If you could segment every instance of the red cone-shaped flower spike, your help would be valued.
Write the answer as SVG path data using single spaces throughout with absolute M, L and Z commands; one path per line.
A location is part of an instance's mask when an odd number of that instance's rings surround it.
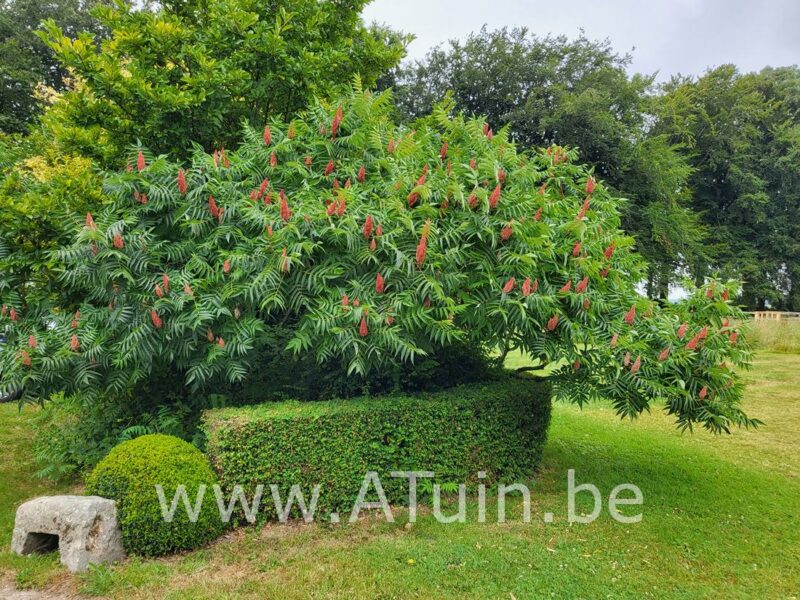
M 181 167 L 178 172 L 177 181 L 177 185 L 179 192 L 184 196 L 187 192 L 187 184 L 184 171 Z
M 632 325 L 634 322 L 636 313 L 636 309 L 635 305 L 632 305 L 628 312 L 626 314 L 624 318 L 625 322 L 629 325 Z
M 421 268 L 424 262 L 426 256 L 427 246 L 427 237 L 423 235 L 420 239 L 416 251 L 416 261 L 419 268 Z
M 263 136 L 263 140 L 266 146 L 272 145 L 271 144 L 272 140 L 272 136 L 270 127 L 268 125 L 264 127 Z
M 525 297 L 529 296 L 532 292 L 531 287 L 531 281 L 530 277 L 526 277 L 522 285 L 522 293 L 524 297 Z
M 588 194 L 592 194 L 595 189 L 596 183 L 595 185 L 595 181 L 593 177 L 588 177 L 586 183 L 586 193 Z
M 368 215 L 365 221 L 363 228 L 363 234 L 366 239 L 368 239 L 372 236 L 373 230 L 373 219 L 371 215 Z
M 554 314 L 549 320 L 547 324 L 547 329 L 548 331 L 552 331 L 556 329 L 558 322 L 559 318 L 558 314 Z
M 143 171 L 146 167 L 146 163 L 145 158 L 141 149 L 138 153 L 137 158 L 137 170 L 139 171 Z
M 367 336 L 369 332 L 366 319 L 366 316 L 362 316 L 362 317 L 359 328 L 359 334 L 362 338 Z
M 336 112 L 332 123 L 331 130 L 331 134 L 334 138 L 337 134 L 343 118 L 343 110 L 340 106 Z
M 495 209 L 497 205 L 500 198 L 501 188 L 499 183 L 491 193 L 489 197 L 489 204 L 491 209 Z
M 359 183 L 363 183 L 365 181 L 366 173 L 364 165 L 361 165 L 358 172 L 357 176 L 357 180 Z
M 503 287 L 503 293 L 507 294 L 511 292 L 514 288 L 516 284 L 516 281 L 514 277 L 510 277 L 506 282 L 504 286 Z
M 279 193 L 281 201 L 280 208 L 280 215 L 284 222 L 288 222 L 292 215 L 292 213 L 288 205 L 288 200 L 283 190 L 282 189 Z
M 384 290 L 385 283 L 384 279 L 380 273 L 379 272 L 376 276 L 376 277 L 375 285 L 376 293 L 381 294 L 385 291 Z

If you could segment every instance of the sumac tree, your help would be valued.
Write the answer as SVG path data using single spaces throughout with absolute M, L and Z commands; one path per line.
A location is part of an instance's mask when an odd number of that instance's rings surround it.
M 739 409 L 742 387 L 733 368 L 747 363 L 750 353 L 738 330 L 739 311 L 729 303 L 735 284 L 713 280 L 681 303 L 662 307 L 638 294 L 634 285 L 642 279 L 643 263 L 619 229 L 618 203 L 569 150 L 556 146 L 528 155 L 517 153 L 504 131 L 494 132 L 481 119 L 450 118 L 451 106 L 441 105 L 415 131 L 390 122 L 391 97 L 362 92 L 357 90 L 334 103 L 316 103 L 299 119 L 246 130 L 239 150 L 196 151 L 188 163 L 178 164 L 141 148 L 132 148 L 128 171 L 106 174 L 105 191 L 113 201 L 95 214 L 75 217 L 73 243 L 54 252 L 65 306 L 4 306 L 1 324 L 10 326 L 9 350 L 0 357 L 5 386 L 24 386 L 26 398 L 45 398 L 54 391 L 115 394 L 130 388 L 167 365 L 198 392 L 221 378 L 241 382 L 258 366 L 251 351 L 271 326 L 292 327 L 289 349 L 335 364 L 344 363 L 352 376 L 367 378 L 394 364 L 408 363 L 458 341 L 490 346 L 502 356 L 517 349 L 542 364 L 557 363 L 552 379 L 556 396 L 578 403 L 609 397 L 620 415 L 634 416 L 658 402 L 685 428 L 697 422 L 714 431 L 756 424 Z

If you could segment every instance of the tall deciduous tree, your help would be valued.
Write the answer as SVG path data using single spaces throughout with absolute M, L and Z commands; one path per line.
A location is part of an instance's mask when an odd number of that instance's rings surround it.
M 124 148 L 140 139 L 156 152 L 167 152 L 185 158 L 193 141 L 206 149 L 236 146 L 243 121 L 254 125 L 276 115 L 291 115 L 306 106 L 314 95 L 326 96 L 349 84 L 357 74 L 368 86 L 404 56 L 406 37 L 384 28 L 366 28 L 359 15 L 367 0 L 320 2 L 316 0 L 279 0 L 271 3 L 257 0 L 165 0 L 156 11 L 141 11 L 122 4 L 95 10 L 100 23 L 110 31 L 109 39 L 98 40 L 85 33 L 73 39 L 52 21 L 47 23 L 43 36 L 61 63 L 73 71 L 78 82 L 48 113 L 45 120 L 66 150 L 90 156 L 103 165 L 118 164 Z
M 0 4 L 0 102 L 0 131 L 11 133 L 23 133 L 38 114 L 41 108 L 36 95 L 37 86 L 43 85 L 58 91 L 64 90 L 67 71 L 57 60 L 52 50 L 34 34 L 44 20 L 51 19 L 69 36 L 77 36 L 79 32 L 86 31 L 102 37 L 103 29 L 91 14 L 91 8 L 104 0 L 53 0 L 46 2 L 38 0 L 7 0 Z
M 658 116 L 657 130 L 684 147 L 693 169 L 691 179 L 693 209 L 700 214 L 710 233 L 710 251 L 697 266 L 698 278 L 717 271 L 744 279 L 742 301 L 751 308 L 773 307 L 800 310 L 800 138 L 800 70 L 796 68 L 766 69 L 759 73 L 739 74 L 733 65 L 715 68 L 699 79 L 675 78 L 666 85 Z
M 693 255 L 701 250 L 702 229 L 687 207 L 689 167 L 684 157 L 666 137 L 650 136 L 652 77 L 626 75 L 630 57 L 616 54 L 608 41 L 596 42 L 581 36 L 572 41 L 564 37 L 536 37 L 523 28 L 488 32 L 485 28 L 462 43 L 451 41 L 448 47 L 433 49 L 424 60 L 403 66 L 381 81 L 382 86 L 394 86 L 401 118 L 415 118 L 426 114 L 437 100 L 450 90 L 458 108 L 474 115 L 485 115 L 493 128 L 508 127 L 512 138 L 523 148 L 540 147 L 555 143 L 578 147 L 583 160 L 594 166 L 595 174 L 628 200 L 622 214 L 625 229 L 637 238 L 638 247 L 649 262 L 648 291 L 653 298 L 666 298 L 669 283 L 675 281 L 677 268 L 693 261 Z

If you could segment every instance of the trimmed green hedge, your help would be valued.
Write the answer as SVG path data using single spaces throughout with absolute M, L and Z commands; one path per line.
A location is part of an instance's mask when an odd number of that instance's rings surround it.
M 390 471 L 428 470 L 436 473 L 436 483 L 476 483 L 478 471 L 486 471 L 485 484 L 530 479 L 541 456 L 551 412 L 550 384 L 527 379 L 504 377 L 495 382 L 454 387 L 446 391 L 412 396 L 400 395 L 319 402 L 285 402 L 207 411 L 204 416 L 209 456 L 226 491 L 239 484 L 251 495 L 257 484 L 266 485 L 262 510 L 268 516 L 276 515 L 268 485 L 277 484 L 284 502 L 289 488 L 298 483 L 308 503 L 315 483 L 321 486 L 318 511 L 351 510 L 367 471 L 377 471 L 390 503 L 407 502 L 408 482 L 403 478 L 391 478 Z
M 217 481 L 206 457 L 195 447 L 179 438 L 158 434 L 139 437 L 116 446 L 96 467 L 87 479 L 86 493 L 116 500 L 124 547 L 130 553 L 152 557 L 196 548 L 219 537 L 226 527 L 220 517 L 212 488 Z M 194 505 L 199 486 L 205 483 L 207 490 L 197 523 L 191 523 L 182 501 L 171 523 L 164 521 L 155 485 L 162 484 L 168 507 L 172 502 L 177 486 L 184 485 L 191 504 Z

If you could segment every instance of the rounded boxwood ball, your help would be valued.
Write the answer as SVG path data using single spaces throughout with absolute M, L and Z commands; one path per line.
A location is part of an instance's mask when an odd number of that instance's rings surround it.
M 158 434 L 139 437 L 116 446 L 96 467 L 87 479 L 87 494 L 100 496 L 116 500 L 124 547 L 130 553 L 148 556 L 162 555 L 196 548 L 220 536 L 226 527 L 220 517 L 212 486 L 218 481 L 205 455 L 195 447 L 179 438 Z M 199 487 L 204 484 L 207 488 L 197 522 L 192 523 L 182 500 L 178 502 L 178 507 L 170 523 L 164 519 L 156 487 L 159 483 L 163 488 L 167 508 L 171 507 L 176 490 L 180 484 L 184 486 L 191 505 L 195 505 Z

